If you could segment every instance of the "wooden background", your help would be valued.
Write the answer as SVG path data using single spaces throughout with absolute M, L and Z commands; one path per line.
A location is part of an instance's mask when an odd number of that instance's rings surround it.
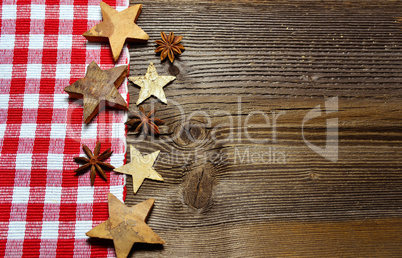
M 151 36 L 146 45 L 130 45 L 131 65 L 130 76 L 144 75 L 150 62 L 154 63 L 160 75 L 174 75 L 178 78 L 165 88 L 168 106 L 151 98 L 142 104 L 147 112 L 154 105 L 157 117 L 165 120 L 164 134 L 155 139 L 144 138 L 129 131 L 127 141 L 144 153 L 162 150 L 154 168 L 165 178 L 164 182 L 146 180 L 135 196 L 132 191 L 132 181 L 128 177 L 126 202 L 129 206 L 152 197 L 157 200 L 147 223 L 167 242 L 164 246 L 136 244 L 131 254 L 146 257 L 207 257 L 325 256 L 402 256 L 402 112 L 401 107 L 402 85 L 402 23 L 396 18 L 402 16 L 402 1 L 270 1 L 248 0 L 234 1 L 144 0 L 138 25 Z M 304 139 L 324 149 L 326 138 L 326 121 L 338 121 L 339 139 L 339 155 L 336 163 L 324 158 L 307 146 L 302 136 L 302 120 L 317 105 L 321 106 L 322 115 L 304 124 Z M 160 61 L 154 50 L 161 30 L 184 36 L 183 43 L 187 50 L 173 63 Z M 139 88 L 130 83 L 130 108 L 135 109 Z M 337 108 L 326 114 L 325 101 L 338 97 Z M 269 119 L 269 125 L 262 115 L 255 111 L 262 111 Z M 272 115 L 281 113 L 274 122 Z

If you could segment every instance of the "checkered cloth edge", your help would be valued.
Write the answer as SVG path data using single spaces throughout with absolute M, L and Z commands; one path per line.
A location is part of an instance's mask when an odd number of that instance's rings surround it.
M 76 156 L 85 156 L 80 145 L 86 143 L 92 150 L 98 140 L 102 142 L 101 152 L 110 147 L 114 152 L 109 161 L 113 165 L 117 167 L 124 164 L 126 145 L 126 134 L 125 127 L 126 113 L 122 111 L 107 109 L 96 116 L 89 125 L 83 124 L 82 100 L 71 100 L 63 89 L 78 79 L 85 76 L 86 66 L 95 60 L 103 70 L 115 67 L 109 45 L 102 43 L 88 43 L 81 34 L 103 19 L 98 0 L 2 0 L 0 7 L 1 18 L 0 57 L 0 256 L 11 257 L 63 256 L 90 257 L 114 257 L 115 253 L 112 245 L 108 248 L 95 244 L 85 236 L 85 232 L 108 218 L 107 193 L 111 192 L 119 198 L 123 200 L 125 180 L 123 175 L 113 172 L 107 172 L 108 179 L 107 183 L 97 175 L 94 187 L 90 186 L 89 173 L 77 177 L 73 171 L 79 166 L 72 159 Z M 108 4 L 120 11 L 128 7 L 128 0 L 105 0 Z M 129 55 L 126 46 L 116 65 L 129 64 Z M 128 98 L 127 79 L 119 89 L 124 98 Z

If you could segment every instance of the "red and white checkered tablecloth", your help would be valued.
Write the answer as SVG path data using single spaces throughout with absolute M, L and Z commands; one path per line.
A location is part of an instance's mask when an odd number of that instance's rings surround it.
M 108 179 L 107 183 L 97 175 L 94 187 L 90 186 L 89 172 L 79 177 L 73 172 L 79 165 L 72 160 L 76 156 L 84 156 L 81 146 L 82 142 L 93 149 L 98 139 L 102 144 L 101 152 L 110 146 L 114 152 L 109 161 L 115 168 L 124 164 L 126 145 L 125 119 L 127 113 L 117 110 L 107 109 L 96 116 L 89 125 L 83 124 L 83 114 L 82 101 L 68 99 L 68 95 L 63 91 L 64 87 L 85 76 L 86 66 L 93 61 L 97 62 L 102 69 L 109 69 L 115 66 L 108 43 L 88 43 L 81 34 L 103 19 L 98 0 L 1 0 L 0 11 L 1 34 L 0 39 L 0 256 L 13 257 L 61 256 L 94 257 L 116 256 L 112 245 L 93 244 L 85 235 L 88 230 L 108 218 L 107 193 L 111 192 L 119 198 L 123 200 L 125 177 L 121 174 L 107 171 Z M 128 7 L 128 0 L 104 0 L 110 5 L 120 11 Z M 126 47 L 117 64 L 128 64 L 130 58 Z M 127 79 L 119 89 L 123 96 L 128 99 Z

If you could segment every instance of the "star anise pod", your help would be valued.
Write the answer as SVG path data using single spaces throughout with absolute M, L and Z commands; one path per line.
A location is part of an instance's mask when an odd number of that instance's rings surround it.
M 158 125 L 164 124 L 164 121 L 154 117 L 154 115 L 156 111 L 155 109 L 151 111 L 146 115 L 143 107 L 141 105 L 139 108 L 139 112 L 136 111 L 132 113 L 131 117 L 136 117 L 132 119 L 131 119 L 124 124 L 129 125 L 135 128 L 135 132 L 140 132 L 141 129 L 145 134 L 151 133 L 149 134 L 160 134 L 159 130 Z
M 167 56 L 172 63 L 173 63 L 175 55 L 179 55 L 179 54 L 183 53 L 180 51 L 185 49 L 183 45 L 178 43 L 182 40 L 183 36 L 174 36 L 174 32 L 170 32 L 169 36 L 167 37 L 165 33 L 161 31 L 161 36 L 162 40 L 160 40 L 154 41 L 159 45 L 155 50 L 156 53 L 161 52 L 160 56 L 163 61 Z
M 75 162 L 81 162 L 86 163 L 74 171 L 78 174 L 79 174 L 85 173 L 90 167 L 91 171 L 91 175 L 90 173 L 91 181 L 91 186 L 93 186 L 97 170 L 101 177 L 107 181 L 107 177 L 102 168 L 100 167 L 103 167 L 109 169 L 114 169 L 115 167 L 107 163 L 103 162 L 102 161 L 110 157 L 113 152 L 114 151 L 110 151 L 110 148 L 106 150 L 99 155 L 101 146 L 100 142 L 97 142 L 93 154 L 92 152 L 86 145 L 82 144 L 84 152 L 85 152 L 88 157 L 89 158 L 81 157 L 74 157 Z

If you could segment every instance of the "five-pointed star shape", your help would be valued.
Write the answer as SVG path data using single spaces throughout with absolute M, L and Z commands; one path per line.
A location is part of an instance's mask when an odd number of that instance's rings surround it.
M 172 76 L 159 76 L 152 62 L 151 62 L 145 75 L 146 76 L 133 77 L 129 77 L 129 80 L 135 84 L 141 87 L 140 93 L 136 105 L 138 105 L 148 98 L 152 95 L 156 97 L 164 103 L 167 104 L 167 101 L 163 89 L 168 83 L 176 79 L 176 77 Z
M 143 156 L 137 149 L 130 145 L 130 163 L 114 169 L 114 171 L 126 174 L 132 175 L 133 179 L 133 190 L 135 194 L 143 182 L 145 178 L 160 181 L 164 181 L 161 175 L 155 171 L 156 170 L 152 167 L 156 159 L 160 152 L 159 150 L 150 154 Z
M 103 104 L 108 106 L 115 107 L 123 110 L 127 110 L 127 104 L 126 102 L 117 90 L 125 78 L 128 72 L 127 66 L 120 66 L 105 70 L 101 70 L 97 64 L 93 61 L 87 68 L 85 77 L 78 80 L 72 84 L 63 89 L 68 93 L 70 98 L 80 99 L 83 98 L 84 111 L 83 114 L 85 123 L 89 123 L 92 119 L 99 111 L 100 102 L 103 109 Z
M 108 193 L 108 201 L 109 219 L 92 229 L 86 233 L 87 236 L 113 240 L 117 257 L 127 257 L 134 243 L 141 243 L 162 244 L 166 243 L 145 223 L 145 221 L 154 203 L 155 199 L 149 199 L 129 208 L 115 197 L 112 193 Z
M 108 42 L 109 40 L 114 61 L 116 62 L 126 41 L 135 42 L 142 42 L 147 41 L 149 37 L 139 26 L 135 24 L 141 11 L 142 5 L 138 4 L 128 8 L 120 12 L 117 11 L 104 2 L 100 3 L 103 19 L 103 21 L 93 27 L 82 35 L 89 41 L 94 42 Z

